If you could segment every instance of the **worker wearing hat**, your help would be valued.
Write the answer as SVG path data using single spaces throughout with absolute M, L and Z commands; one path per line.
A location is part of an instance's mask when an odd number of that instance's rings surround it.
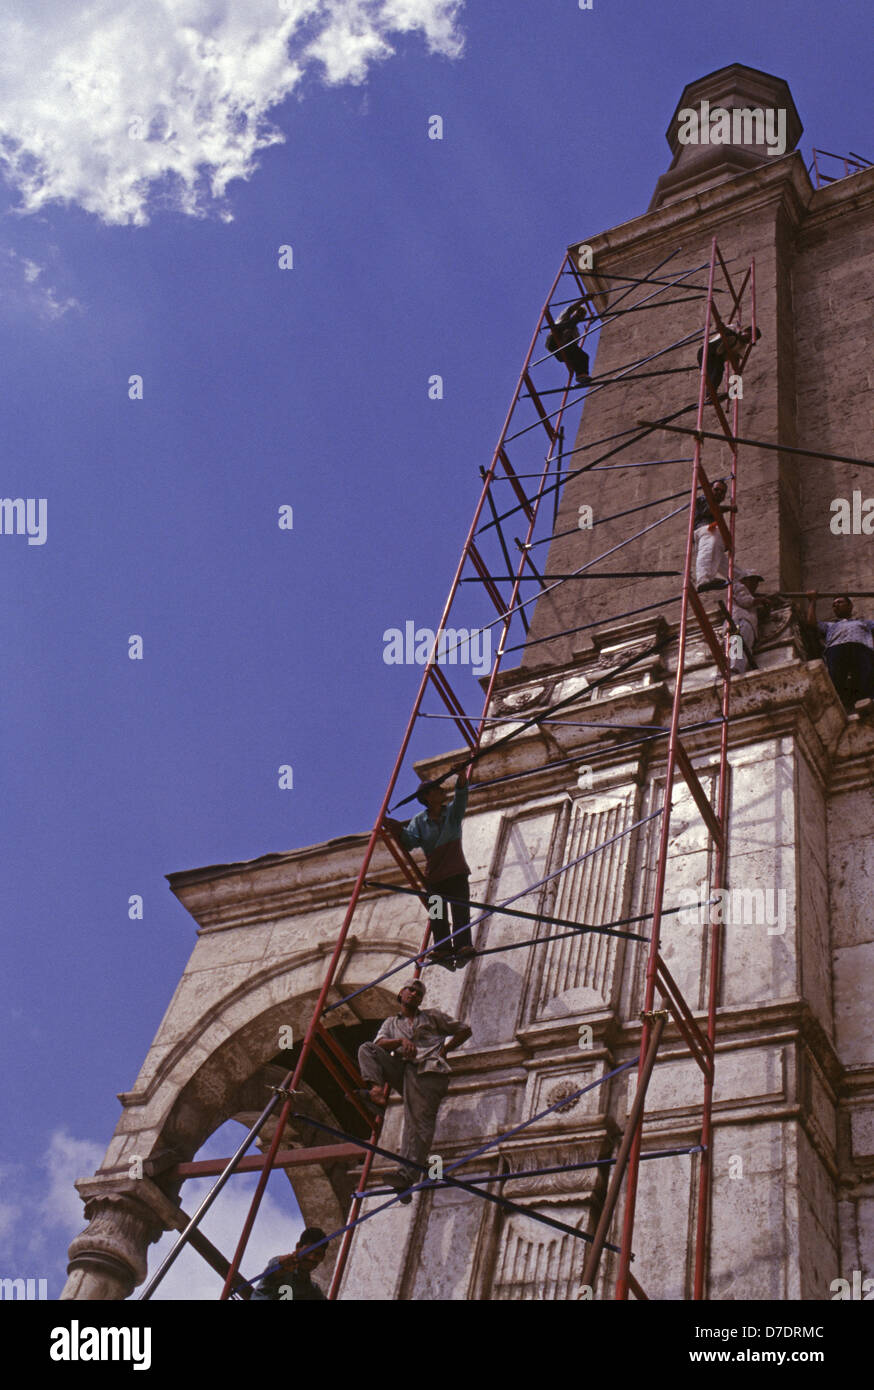
M 452 970 L 467 963 L 475 954 L 470 932 L 469 879 L 470 871 L 461 845 L 462 821 L 467 807 L 468 787 L 465 767 L 458 767 L 453 800 L 447 805 L 447 794 L 442 785 L 432 782 L 422 784 L 415 795 L 425 808 L 406 824 L 387 818 L 385 824 L 405 849 L 422 848 L 426 857 L 425 879 L 433 944 L 430 960 Z M 450 929 L 450 907 L 453 925 Z
M 427 1164 L 440 1105 L 449 1087 L 451 1069 L 445 1053 L 460 1046 L 471 1037 L 471 1027 L 439 1010 L 421 1008 L 426 986 L 417 978 L 399 992 L 400 1013 L 383 1022 L 374 1040 L 361 1045 L 358 1052 L 359 1071 L 370 1088 L 357 1092 L 367 1108 L 377 1115 L 384 1109 L 384 1086 L 389 1085 L 404 1098 L 404 1128 L 401 1149 L 402 1157 L 423 1168 Z M 400 1193 L 422 1178 L 420 1168 L 404 1165 L 389 1176 L 389 1183 Z M 408 1194 L 400 1199 L 406 1204 L 413 1199 Z
M 758 586 L 764 577 L 757 572 L 738 569 L 732 588 L 732 620 L 737 633 L 742 639 L 743 649 L 734 655 L 730 663 L 732 674 L 739 675 L 746 671 L 757 640 L 759 613 L 762 608 L 767 606 L 766 600 L 758 597 Z

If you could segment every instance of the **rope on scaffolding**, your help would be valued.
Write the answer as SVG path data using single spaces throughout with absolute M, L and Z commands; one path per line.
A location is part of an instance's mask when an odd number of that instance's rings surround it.
M 692 402 L 667 415 L 646 428 L 635 426 L 565 452 L 567 458 L 613 440 L 625 438 L 625 442 L 597 457 L 589 463 L 564 474 L 560 483 L 553 484 L 543 490 L 541 497 L 547 495 L 558 487 L 564 486 L 569 480 L 591 470 L 615 454 L 632 445 L 641 441 L 659 429 L 666 427 L 669 422 L 693 410 L 697 410 L 697 402 Z M 520 503 L 499 514 L 497 521 L 502 521 L 521 510 L 528 504 L 527 499 L 525 504 Z M 480 535 L 491 528 L 497 522 L 489 522 L 479 528 L 476 534 Z
M 656 725 L 601 721 L 583 721 L 552 719 L 545 718 L 539 721 L 540 724 L 571 728 L 592 728 L 623 731 L 667 731 L 669 726 L 660 724 Z M 481 717 L 477 715 L 459 711 L 458 715 L 422 712 L 420 718 L 455 721 L 456 717 L 473 721 Z M 503 715 L 481 716 L 483 724 L 488 725 L 518 722 L 519 714 Z
M 533 1169 L 509 1171 L 497 1174 L 472 1175 L 466 1178 L 466 1182 L 471 1185 L 511 1182 L 525 1178 L 545 1176 L 566 1172 L 588 1170 L 595 1168 L 614 1165 L 617 1159 L 613 1156 L 606 1158 Z M 694 1145 L 662 1150 L 651 1151 L 641 1154 L 641 1161 L 680 1156 L 689 1156 L 703 1151 L 703 1145 Z M 363 1199 L 368 1197 L 387 1196 L 396 1190 L 391 1188 L 368 1188 L 353 1193 L 353 1199 Z M 444 1185 L 440 1179 L 433 1179 L 428 1183 L 421 1186 L 437 1189 Z
M 504 654 L 546 642 L 556 641 L 563 637 L 573 635 L 606 624 L 614 623 L 638 614 L 656 609 L 661 609 L 682 600 L 685 595 L 681 594 L 630 610 L 618 615 L 614 615 L 546 636 L 504 648 Z
M 678 498 L 682 496 L 688 498 L 690 490 L 688 486 L 679 491 L 623 510 L 623 511 L 593 520 L 590 528 L 582 528 L 578 525 L 561 532 L 553 532 L 552 535 L 530 543 L 528 548 L 532 549 L 545 544 L 551 544 L 553 540 L 580 533 L 581 530 L 593 529 L 598 525 L 607 523 Z
M 562 637 L 602 626 L 608 626 L 622 621 L 626 618 L 680 601 L 683 597 L 683 593 L 669 598 L 616 614 L 611 614 L 578 627 L 566 629 L 550 635 L 504 648 L 504 654 L 544 642 L 557 640 Z M 478 628 L 470 630 L 471 637 L 487 631 L 506 620 L 507 613 Z M 512 610 L 521 609 L 538 598 L 535 596 L 519 604 Z M 419 711 L 417 717 L 428 718 L 444 717 Z M 458 650 L 459 643 L 450 650 Z M 444 716 L 451 719 L 455 716 Z
M 445 1184 L 471 1193 L 485 1200 L 581 1240 L 591 1242 L 593 1237 L 587 1233 L 526 1206 L 522 1206 L 508 1198 L 484 1191 L 462 1179 L 449 1178 L 448 1174 L 463 1163 L 470 1161 L 470 1157 L 465 1157 L 444 1169 L 443 1180 Z M 305 1120 L 312 1126 L 345 1142 L 356 1144 L 367 1151 L 427 1174 L 427 1166 L 414 1161 L 385 1148 L 349 1135 L 343 1131 L 305 1115 L 293 1113 L 290 1118 Z M 433 1179 L 426 1179 L 398 1192 L 398 1198 L 431 1186 Z M 314 1249 L 343 1233 L 347 1228 L 335 1232 L 310 1248 Z M 637 1065 L 637 1058 L 617 1070 Z M 568 1097 L 560 1101 L 558 1105 L 567 1105 L 572 1099 Z M 597 1084 L 601 1084 L 608 1079 L 605 1075 Z M 618 1254 L 618 1247 L 608 1246 L 612 1250 Z
M 585 1241 L 592 1241 L 590 1235 L 512 1202 L 508 1199 L 478 1191 L 473 1183 L 449 1178 L 448 1174 L 504 1141 L 565 1106 L 573 1103 L 584 1094 L 604 1084 L 623 1072 L 638 1065 L 638 1058 L 632 1058 L 599 1078 L 553 1104 L 512 1129 L 499 1135 L 471 1153 L 457 1160 L 444 1170 L 442 1183 L 470 1191 L 476 1195 L 495 1202 L 543 1224 L 552 1226 Z M 424 1173 L 428 1171 L 426 1166 L 314 1119 L 311 1115 L 292 1112 L 289 1118 L 298 1119 L 337 1138 L 375 1154 Z M 395 1194 L 390 1200 L 332 1232 L 299 1253 L 306 1254 L 319 1249 L 395 1204 L 402 1196 L 433 1186 L 435 1181 L 429 1178 Z M 251 1279 L 238 1284 L 237 1288 L 250 1286 L 260 1278 L 260 1274 Z M 607 1245 L 608 1249 L 618 1253 L 618 1247 Z
M 669 633 L 658 639 L 649 647 L 637 653 L 595 680 L 587 684 L 583 690 L 576 691 L 542 710 L 539 714 L 522 721 L 519 727 L 486 747 L 465 755 L 465 761 L 468 765 L 491 753 L 531 727 L 542 721 L 543 717 L 580 700 L 584 696 L 624 672 L 637 663 L 659 653 L 677 637 Z M 428 785 L 438 786 L 453 774 L 451 769 L 432 781 Z M 415 799 L 418 793 L 412 793 L 394 804 L 393 810 Z
M 567 404 L 571 408 L 582 400 L 586 401 L 608 386 L 635 379 L 633 375 L 636 369 L 647 364 L 668 352 L 673 351 L 696 340 L 699 336 L 697 332 L 685 336 L 664 348 L 658 350 L 654 353 L 639 359 L 627 366 L 613 369 L 619 374 L 581 389 L 581 394 L 571 399 Z M 505 447 L 535 430 L 540 425 L 562 413 L 564 406 L 558 410 L 538 417 L 537 421 L 523 427 L 512 434 L 505 435 L 501 443 Z M 571 391 L 570 383 L 565 389 Z M 530 394 L 526 399 L 535 399 Z M 580 343 L 579 336 L 574 342 Z M 555 351 L 561 351 L 565 348 L 560 348 Z M 618 312 L 634 312 L 632 310 Z M 533 363 L 532 368 L 538 364 Z
M 594 565 L 600 562 L 659 526 L 688 510 L 688 506 L 684 504 L 666 514 L 589 560 L 570 576 L 554 579 L 552 583 L 538 594 L 534 594 L 527 599 L 515 604 L 503 614 L 477 631 L 483 631 L 492 626 L 505 621 L 530 604 L 536 602 L 570 578 L 582 577 Z M 460 638 L 451 648 L 447 648 L 446 655 L 449 655 L 465 643 Z M 675 577 L 679 571 L 663 572 L 665 577 Z M 644 571 L 633 571 L 634 576 L 646 574 Z M 618 577 L 615 573 L 612 577 Z
M 638 1066 L 638 1058 L 632 1058 L 536 1114 L 454 1162 L 443 1173 L 443 1182 L 447 1181 L 450 1173 L 565 1106 L 572 1104 L 586 1093 L 603 1085 L 630 1068 Z M 304 1120 L 311 1125 L 333 1135 L 342 1141 L 348 1142 L 422 1172 L 427 1172 L 426 1166 L 370 1144 L 356 1136 L 350 1136 L 307 1115 L 294 1114 L 292 1118 Z M 415 1184 L 379 1207 L 336 1230 L 301 1253 L 320 1248 L 399 1201 L 400 1197 L 428 1186 L 432 1179 Z M 555 1225 L 555 1221 L 521 1207 L 521 1213 L 548 1225 Z M 558 1222 L 558 1228 L 584 1240 L 593 1239 L 587 1234 Z M 475 1195 L 487 1196 L 472 1188 Z M 459 1180 L 456 1185 L 464 1187 L 465 1183 Z M 617 1252 L 617 1247 L 608 1246 L 612 1251 Z M 505 1203 L 509 1199 L 498 1199 Z
M 527 886 L 501 904 L 501 908 L 506 908 L 595 854 L 628 835 L 643 825 L 663 814 L 664 808 L 660 808 L 628 826 L 616 835 L 596 846 L 532 884 Z M 405 959 L 379 976 L 323 1009 L 323 1016 L 347 1003 L 352 999 L 381 983 L 412 964 L 417 965 L 428 957 L 431 947 L 414 957 Z M 485 920 L 491 914 L 485 913 L 473 920 L 469 925 L 471 929 Z
M 482 782 L 473 783 L 471 789 L 480 790 L 513 780 L 519 780 L 572 764 L 580 764 L 588 746 L 584 746 L 579 752 L 564 759 L 554 760 L 535 768 L 524 769 Z M 639 737 L 629 737 L 618 745 L 618 751 L 634 747 L 667 737 L 667 731 L 643 734 Z M 687 733 L 721 725 L 724 721 L 721 716 L 712 720 L 700 721 L 680 727 L 679 733 Z M 624 726 L 615 726 L 620 733 L 625 732 Z M 538 723 L 547 723 L 552 721 L 538 721 Z
M 584 332 L 576 337 L 576 342 L 584 341 L 591 330 L 599 332 L 609 324 L 613 317 L 640 309 L 647 305 L 667 288 L 688 287 L 683 285 L 683 281 L 705 267 L 701 266 L 679 274 L 674 280 L 666 282 L 658 282 L 659 286 L 652 294 L 645 296 L 635 304 L 624 310 L 619 310 L 615 307 L 624 300 L 636 287 L 632 284 L 626 289 L 617 293 L 616 298 L 606 306 L 603 312 L 595 310 L 591 319 L 587 322 Z M 531 369 L 555 356 L 555 352 L 549 352 L 544 357 L 537 359 L 529 365 Z M 587 306 L 591 307 L 591 297 L 586 293 Z M 662 264 L 673 257 L 670 256 Z
M 648 942 L 649 938 L 637 933 L 615 930 L 611 924 L 599 925 L 573 922 L 569 920 L 520 910 L 511 910 L 489 903 L 467 899 L 457 899 L 440 893 L 439 897 L 443 902 L 453 905 L 466 905 L 490 915 L 497 913 L 522 919 L 537 921 L 547 924 L 572 928 L 570 935 L 582 935 L 592 933 L 607 935 Z M 364 886 L 422 899 L 430 896 L 427 889 L 422 891 L 376 880 L 364 879 Z
M 734 446 L 741 445 L 820 460 L 832 461 L 874 469 L 874 461 L 839 455 L 817 450 L 804 449 L 784 444 L 751 439 L 738 436 L 727 438 L 726 434 L 670 425 L 660 422 L 652 428 L 660 428 L 679 433 L 690 435 L 700 440 L 711 439 Z
M 637 372 L 626 377 L 600 376 L 590 375 L 590 387 L 596 387 L 610 385 L 621 381 L 624 384 L 632 384 L 647 379 L 676 374 L 684 374 L 695 369 L 688 366 L 659 369 L 651 372 Z M 565 387 L 537 389 L 536 396 L 542 400 L 544 397 L 567 392 L 569 388 Z M 571 400 L 568 404 L 572 405 L 589 397 L 584 394 Z M 517 478 L 539 477 L 539 474 L 516 473 Z M 525 393 L 519 399 L 535 399 L 531 394 Z M 496 481 L 508 481 L 503 477 L 497 475 Z
M 542 584 L 546 581 L 553 582 L 581 579 L 654 578 L 679 577 L 683 571 L 673 570 L 643 570 L 600 572 L 588 573 L 581 570 L 573 572 L 556 574 L 550 573 L 541 575 L 536 572 L 530 575 L 488 575 L 463 578 L 462 583 L 480 583 L 501 582 L 509 579 L 513 582 L 531 582 L 536 580 Z M 686 511 L 685 507 L 677 510 Z

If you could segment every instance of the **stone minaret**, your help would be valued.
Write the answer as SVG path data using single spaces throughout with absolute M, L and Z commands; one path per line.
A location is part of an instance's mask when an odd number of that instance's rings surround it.
M 874 930 L 869 888 L 874 876 L 874 721 L 845 714 L 820 660 L 809 660 L 794 611 L 784 603 L 759 633 L 758 667 L 732 683 L 728 884 L 742 893 L 770 895 L 778 915 L 726 928 L 716 1056 L 714 1174 L 708 1292 L 711 1299 L 825 1299 L 835 1278 L 874 1274 Z M 673 157 L 644 216 L 584 240 L 594 251 L 593 294 L 616 290 L 607 274 L 644 277 L 706 264 L 714 234 L 734 270 L 755 258 L 758 319 L 763 335 L 744 373 L 743 432 L 749 438 L 870 457 L 873 403 L 868 332 L 874 283 L 874 168 L 814 190 L 796 146 L 802 128 L 785 82 L 736 64 L 687 86 L 667 130 Z M 198 923 L 198 940 L 96 1176 L 79 1184 L 90 1225 L 72 1244 L 67 1298 L 125 1298 L 143 1277 L 148 1242 L 182 1222 L 175 1169 L 229 1116 L 249 1123 L 287 1066 L 279 1029 L 302 1033 L 366 843 L 353 836 L 306 849 L 172 876 L 170 886 Z M 434 1146 L 447 1163 L 637 1055 L 644 955 L 634 943 L 593 935 L 479 959 L 460 976 L 428 971 L 428 1001 L 471 1022 L 474 1039 L 457 1055 Z M 573 1299 L 583 1265 L 579 1241 L 446 1188 L 364 1224 L 354 1244 L 341 1296 L 352 1299 Z M 609 731 L 556 727 L 558 743 L 592 772 L 582 788 L 565 766 L 473 794 L 464 840 L 475 898 L 501 902 L 642 818 L 661 803 L 664 743 L 629 744 Z M 672 695 L 671 648 L 591 693 L 585 685 L 673 624 L 677 606 L 614 622 L 612 616 L 678 591 L 677 580 L 562 585 L 535 608 L 532 640 L 598 619 L 605 627 L 528 647 L 521 665 L 499 678 L 494 713 L 517 713 L 579 693 L 568 719 L 663 725 Z M 739 459 L 738 557 L 765 574 L 764 590 L 874 589 L 870 536 L 831 534 L 831 500 L 874 490 L 864 469 L 743 447 Z M 633 1271 L 651 1298 L 688 1298 L 695 1158 L 683 1155 L 641 1165 Z M 650 908 L 657 840 L 652 821 L 517 905 L 582 922 L 606 923 Z M 513 1173 L 613 1155 L 635 1085 L 631 1071 L 503 1143 L 475 1166 Z M 656 360 L 686 371 L 592 393 L 576 448 L 678 408 L 696 395 L 695 344 Z M 419 947 L 422 911 L 415 900 L 373 893 L 361 902 L 339 979 L 346 994 Z M 650 1151 L 695 1145 L 700 1121 L 701 1078 L 672 1024 L 648 1093 L 644 1145 Z M 555 532 L 573 530 L 582 502 L 602 517 L 688 486 L 689 464 L 585 473 L 567 484 Z M 603 377 L 701 328 L 700 301 L 620 316 L 602 331 L 594 370 Z M 603 1168 L 509 1181 L 505 1194 L 572 1225 L 593 1228 L 605 1187 Z M 783 152 L 747 140 L 698 146 L 681 140 L 686 111 L 717 107 L 784 112 Z M 708 880 L 708 846 L 701 818 L 681 783 L 675 793 L 666 905 Z M 693 1009 L 707 998 L 708 926 L 666 921 L 662 953 Z M 340 1163 L 288 1171 L 307 1222 L 340 1226 L 353 1181 Z M 569 572 L 661 513 L 658 508 L 553 540 L 545 570 Z M 679 517 L 621 552 L 623 569 L 680 569 L 685 522 Z M 370 990 L 331 1017 L 352 1048 L 395 1006 L 391 986 Z M 714 670 L 703 642 L 692 644 L 683 723 L 715 718 Z M 545 764 L 543 739 L 531 731 L 476 766 L 480 780 Z M 306 1074 L 309 1114 L 358 1133 L 332 1078 L 315 1064 Z M 684 437 L 657 432 L 610 463 L 689 457 Z M 718 752 L 716 729 L 703 729 L 686 742 L 704 787 L 712 788 Z M 519 924 L 496 916 L 480 929 L 480 947 L 520 940 Z M 282 1145 L 326 1142 L 303 1124 Z M 613 1267 L 605 1258 L 595 1296 L 611 1296 Z M 722 471 L 718 445 L 704 454 L 711 478 Z M 394 1105 L 383 1138 L 392 1148 L 400 1128 Z M 383 854 L 372 876 L 391 878 L 395 867 Z M 448 755 L 419 768 L 427 775 L 456 761 Z M 579 1047 L 582 1024 L 592 1027 L 592 1046 Z

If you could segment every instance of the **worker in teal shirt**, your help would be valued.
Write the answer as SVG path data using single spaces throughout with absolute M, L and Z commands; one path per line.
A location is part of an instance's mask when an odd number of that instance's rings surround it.
M 469 869 L 461 845 L 462 823 L 467 806 L 468 788 L 466 769 L 456 768 L 457 777 L 453 799 L 447 805 L 447 793 L 441 785 L 423 783 L 416 795 L 425 808 L 405 825 L 396 820 L 386 819 L 386 825 L 405 849 L 422 848 L 426 858 L 425 878 L 433 940 L 432 960 L 451 970 L 465 966 L 475 954 L 470 935 Z M 450 929 L 450 907 L 453 925 Z

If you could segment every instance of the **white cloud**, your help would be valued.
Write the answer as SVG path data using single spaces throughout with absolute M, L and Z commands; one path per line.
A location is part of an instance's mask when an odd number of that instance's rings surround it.
M 62 1129 L 52 1133 L 46 1155 L 41 1164 L 48 1177 L 47 1191 L 41 1203 L 41 1213 L 46 1227 L 69 1233 L 70 1237 L 84 1227 L 82 1202 L 74 1186 L 75 1180 L 91 1173 L 100 1165 L 106 1148 L 93 1141 L 76 1139 Z
M 94 1173 L 104 1157 L 105 1145 L 75 1138 L 62 1128 L 51 1133 L 43 1158 L 29 1171 L 21 1164 L 0 1165 L 0 1182 L 5 1200 L 0 1204 L 0 1277 L 47 1278 L 50 1299 L 57 1299 L 65 1281 L 67 1246 L 86 1226 L 82 1201 L 73 1183 Z M 304 1226 L 287 1179 L 279 1173 L 271 1177 L 242 1265 L 244 1277 L 255 1277 L 274 1255 L 292 1251 Z M 246 1174 L 231 1178 L 202 1222 L 203 1232 L 230 1259 L 237 1244 L 257 1181 L 257 1175 Z M 223 1281 L 192 1248 L 183 1251 L 153 1296 L 158 1300 L 217 1300 Z M 229 1123 L 208 1140 L 199 1157 L 221 1157 L 233 1150 L 242 1132 L 237 1124 Z M 190 1215 L 206 1195 L 214 1180 L 201 1179 L 185 1182 L 181 1195 L 182 1206 Z M 149 1274 L 153 1273 L 177 1238 L 177 1232 L 167 1232 L 148 1252 Z M 137 1300 L 141 1287 L 131 1296 Z
M 268 1190 L 265 1194 L 241 1266 L 244 1278 L 253 1278 L 264 1269 L 273 1256 L 292 1252 L 304 1227 L 303 1220 L 290 1215 Z M 258 1178 L 241 1175 L 230 1180 L 202 1221 L 202 1231 L 228 1259 L 232 1258 L 249 1209 Z M 221 1292 L 222 1280 L 195 1251 L 189 1248 L 182 1252 L 153 1295 L 155 1300 L 216 1300 Z M 214 1180 L 189 1180 L 182 1189 L 184 1209 L 191 1215 L 205 1196 Z M 178 1237 L 176 1232 L 165 1234 L 149 1252 L 149 1275 L 153 1274 Z M 292 1190 L 284 1174 L 279 1181 L 287 1186 L 288 1207 L 292 1207 Z
M 21 1163 L 4 1165 L 0 1171 L 4 1200 L 0 1208 L 0 1234 L 3 1248 L 0 1252 L 0 1273 L 3 1277 L 47 1279 L 49 1298 L 58 1298 L 66 1276 L 66 1252 L 69 1242 L 85 1225 L 81 1200 L 73 1185 L 75 1179 L 94 1171 L 103 1157 L 104 1147 L 91 1141 L 75 1139 L 63 1129 L 53 1132 L 41 1159 L 31 1169 Z
M 80 302 L 71 296 L 63 297 L 54 286 L 40 280 L 46 268 L 8 247 L 0 247 L 0 279 L 3 283 L 3 296 L 8 305 L 18 305 L 33 308 L 44 318 L 57 320 L 72 309 L 81 309 Z
M 362 83 L 371 64 L 393 54 L 393 41 L 405 34 L 421 34 L 431 52 L 457 57 L 462 48 L 457 21 L 463 0 L 89 0 L 7 0 L 0 18 L 3 82 L 0 94 L 0 169 L 19 197 L 18 210 L 32 214 L 52 202 L 75 203 L 110 224 L 146 224 L 153 208 L 164 205 L 197 217 L 221 206 L 230 181 L 253 175 L 259 152 L 284 139 L 268 113 L 297 89 L 308 69 L 327 83 Z

